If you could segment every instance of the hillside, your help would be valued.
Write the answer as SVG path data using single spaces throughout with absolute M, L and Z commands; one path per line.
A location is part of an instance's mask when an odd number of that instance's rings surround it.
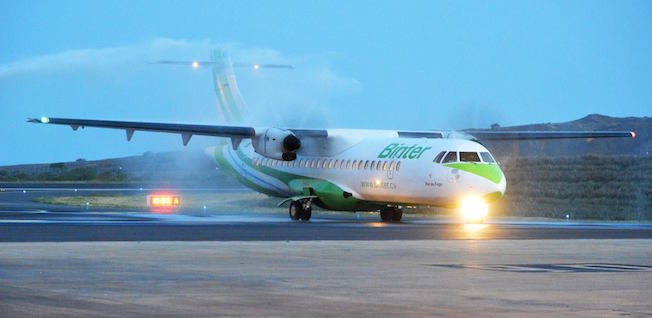
M 152 184 L 160 187 L 175 186 L 200 186 L 204 187 L 233 186 L 239 186 L 239 183 L 223 173 L 217 167 L 202 151 L 189 150 L 187 151 L 155 153 L 147 152 L 140 156 L 135 156 L 120 158 L 91 161 L 79 160 L 72 162 L 44 164 L 35 164 L 0 167 L 0 182 L 97 182 Z

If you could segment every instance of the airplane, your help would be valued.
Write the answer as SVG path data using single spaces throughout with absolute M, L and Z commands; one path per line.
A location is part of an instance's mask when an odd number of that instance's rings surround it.
M 521 140 L 583 138 L 588 139 L 603 138 L 636 137 L 633 131 L 518 131 L 484 130 L 449 131 L 296 128 L 286 127 L 259 127 L 240 125 L 246 118 L 246 109 L 236 81 L 234 67 L 271 68 L 291 69 L 292 65 L 234 63 L 224 50 L 214 50 L 209 61 L 157 61 L 151 63 L 189 66 L 195 69 L 202 67 L 211 67 L 221 125 L 209 125 L 60 118 L 45 117 L 29 118 L 27 122 L 43 124 L 68 125 L 75 131 L 80 127 L 99 127 L 125 130 L 128 142 L 136 131 L 144 131 L 180 134 L 185 147 L 193 135 L 221 137 L 217 145 L 205 150 L 222 168 L 247 187 L 265 194 L 281 198 L 279 205 L 289 204 L 288 213 L 292 220 L 308 221 L 311 217 L 313 204 L 323 209 L 354 212 L 363 211 L 378 211 L 383 222 L 400 222 L 404 209 L 418 206 L 458 208 L 467 222 L 482 223 L 488 214 L 488 205 L 500 199 L 505 193 L 507 181 L 498 163 L 482 142 L 488 140 Z

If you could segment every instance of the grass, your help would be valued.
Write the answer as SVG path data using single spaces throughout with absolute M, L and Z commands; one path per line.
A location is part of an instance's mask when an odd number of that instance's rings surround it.
M 279 208 L 275 205 L 281 200 L 277 198 L 271 198 L 255 192 L 244 191 L 242 192 L 235 192 L 221 193 L 217 192 L 205 193 L 190 193 L 181 195 L 181 207 L 188 210 L 203 210 L 204 206 L 212 211 L 217 210 L 224 212 L 241 212 L 245 206 L 247 210 L 255 212 L 273 212 L 284 211 L 285 208 Z M 88 206 L 131 209 L 148 209 L 147 202 L 147 194 L 134 194 L 132 195 L 94 195 L 64 196 L 54 197 L 50 196 L 36 197 L 32 201 L 40 203 L 62 205 L 85 206 L 88 201 Z

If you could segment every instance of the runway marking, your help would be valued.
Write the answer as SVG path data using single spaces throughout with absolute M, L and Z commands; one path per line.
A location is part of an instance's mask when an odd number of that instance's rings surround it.
M 471 265 L 459 264 L 425 264 L 426 266 L 446 268 L 483 270 L 492 271 L 517 272 L 522 273 L 566 273 L 589 272 L 652 272 L 652 266 L 644 265 L 621 264 L 601 263 L 577 263 L 573 264 L 476 264 Z

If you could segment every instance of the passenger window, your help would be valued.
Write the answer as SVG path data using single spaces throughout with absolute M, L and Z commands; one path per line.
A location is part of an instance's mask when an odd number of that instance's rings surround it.
M 433 162 L 438 163 L 440 162 L 446 152 L 447 151 L 441 151 L 435 158 L 433 161 Z
M 363 166 L 363 161 L 361 160 L 359 161 L 358 170 L 362 170 Z
M 332 169 L 333 165 L 333 161 L 334 160 L 330 159 L 328 164 L 328 168 L 331 169 Z
M 477 152 L 460 152 L 460 161 L 463 162 L 480 162 L 480 158 Z
M 399 171 L 401 166 L 401 161 L 398 161 L 396 165 L 396 171 Z
M 444 158 L 442 162 L 443 163 L 456 162 L 457 160 L 457 152 L 448 152 L 448 153 Z
M 337 158 L 334 163 L 334 168 L 337 168 L 338 166 L 339 161 Z
M 367 161 L 366 159 L 364 167 L 365 170 L 368 169 L 369 163 L 368 159 Z
M 351 161 L 352 160 L 347 160 L 346 165 L 346 169 L 349 169 Z
M 389 170 L 392 171 L 394 170 L 395 162 L 393 161 L 391 161 L 390 165 Z
M 387 170 L 388 162 L 386 161 L 384 161 L 383 166 L 383 171 L 386 171 Z
M 372 160 L 370 165 L 370 169 L 373 170 L 375 165 L 375 160 Z
M 324 170 L 327 166 L 327 162 L 328 164 L 327 159 L 324 159 L 322 166 L 322 167 Z
M 352 164 L 352 170 L 355 170 L 357 166 L 357 160 L 354 160 Z
M 480 152 L 480 154 L 482 158 L 483 162 L 490 163 L 494 163 L 495 161 L 489 152 Z
M 317 166 L 318 169 L 321 165 L 321 159 L 318 159 L 317 162 L 316 166 Z
M 316 161 L 313 159 L 311 159 L 310 162 L 310 167 L 312 168 L 316 167 L 315 166 Z

